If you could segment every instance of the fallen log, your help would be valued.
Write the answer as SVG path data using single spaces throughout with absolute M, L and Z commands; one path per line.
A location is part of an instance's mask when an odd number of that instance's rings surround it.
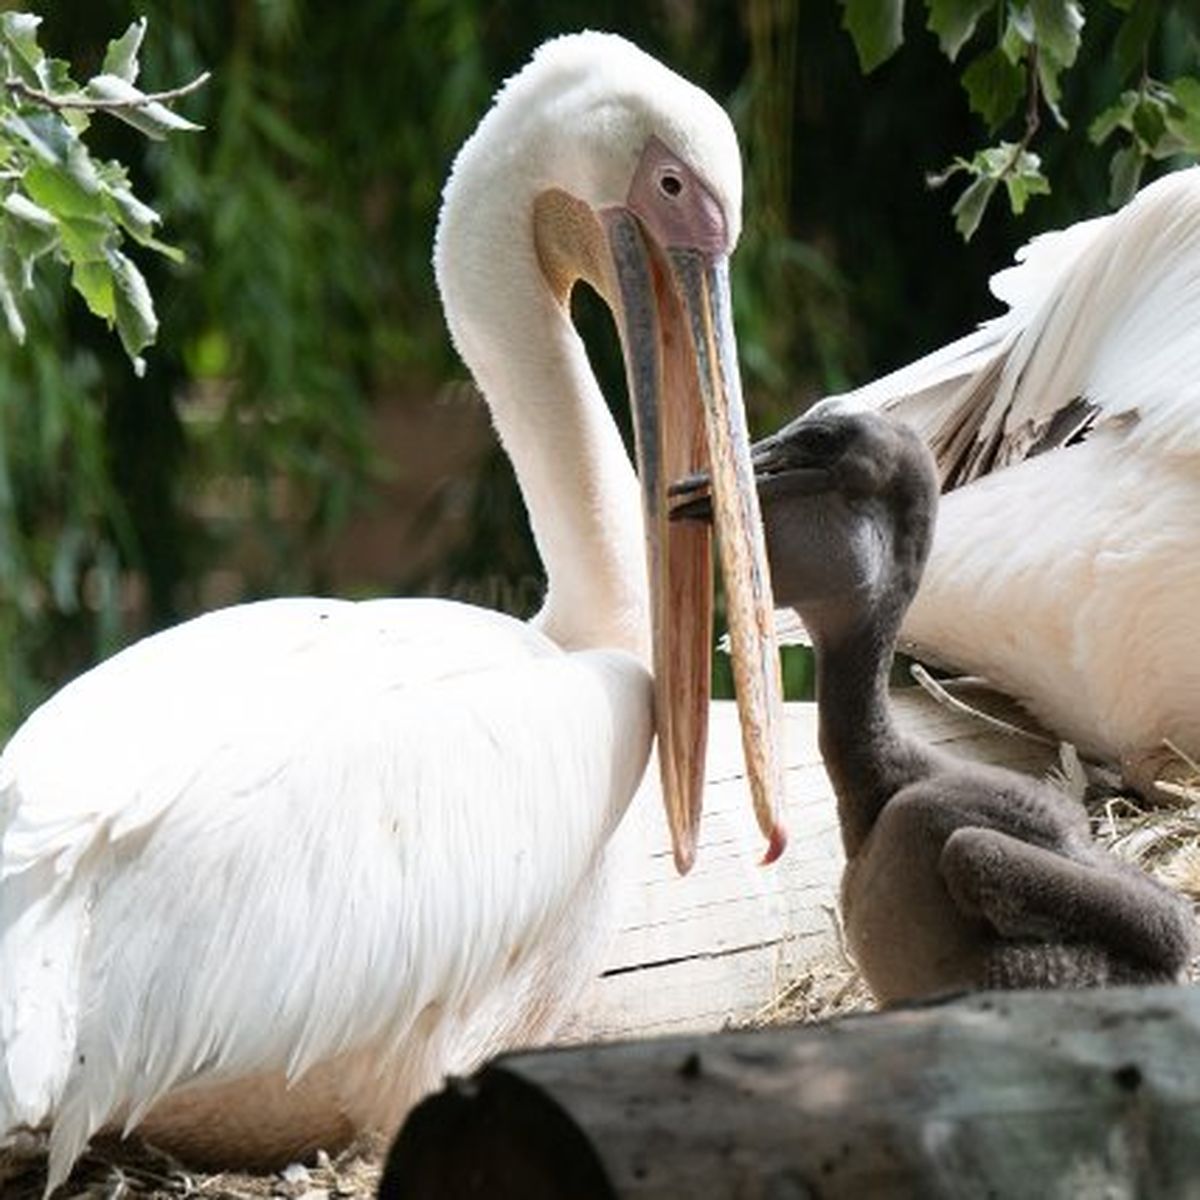
M 824 1024 L 525 1052 L 501 1057 L 467 1080 L 455 1081 L 414 1110 L 394 1144 L 380 1187 L 381 1200 L 439 1199 L 718 1200 L 938 1200 L 1067 1200 L 1200 1198 L 1200 991 L 1185 986 L 1043 993 L 992 993 L 842 1019 Z

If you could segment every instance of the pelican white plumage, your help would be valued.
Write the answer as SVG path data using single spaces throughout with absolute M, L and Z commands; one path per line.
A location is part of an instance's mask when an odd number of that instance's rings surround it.
M 981 675 L 1022 701 L 1057 733 L 1090 753 L 1121 762 L 1130 780 L 1145 784 L 1160 764 L 1164 737 L 1200 755 L 1200 639 L 1195 635 L 1200 579 L 1200 169 L 1188 169 L 1153 182 L 1122 211 L 1036 238 L 1018 254 L 1018 264 L 993 278 L 992 289 L 1009 310 L 962 339 L 855 392 L 828 401 L 891 411 L 918 428 L 935 452 L 945 487 L 933 552 L 920 590 L 903 626 L 903 640 L 920 653 Z
M 693 852 L 706 720 L 708 541 L 667 533 L 665 483 L 704 455 L 706 428 L 714 467 L 725 476 L 726 543 L 742 559 L 728 579 L 750 657 L 743 676 L 761 822 L 779 849 L 770 799 L 777 680 L 770 676 L 769 592 L 752 488 L 724 271 L 740 225 L 740 162 L 732 126 L 713 100 L 625 41 L 585 33 L 549 42 L 507 86 L 458 157 L 445 193 L 434 261 L 449 327 L 484 393 L 519 478 L 549 579 L 545 607 L 531 626 L 473 607 L 433 601 L 279 600 L 227 609 L 142 641 L 69 685 L 31 716 L 0 757 L 0 1133 L 50 1127 L 49 1192 L 98 1129 L 140 1127 L 157 1142 L 199 1161 L 268 1165 L 365 1128 L 392 1129 L 420 1093 L 496 1048 L 542 1036 L 561 1009 L 587 956 L 590 903 L 602 890 L 604 847 L 641 780 L 658 716 L 667 810 L 681 867 Z M 639 437 L 643 497 L 569 318 L 567 299 L 578 277 L 598 287 L 619 319 Z

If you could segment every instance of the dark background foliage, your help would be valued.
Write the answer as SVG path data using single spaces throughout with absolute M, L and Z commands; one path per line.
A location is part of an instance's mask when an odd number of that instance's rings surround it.
M 1081 129 L 1050 131 L 1039 147 L 1054 190 L 1016 219 L 995 204 L 969 245 L 956 235 L 946 196 L 926 190 L 925 175 L 973 148 L 983 135 L 917 4 L 907 6 L 904 49 L 864 79 L 835 0 L 650 0 L 640 5 L 575 0 L 361 0 L 333 7 L 311 0 L 63 1 L 42 6 L 41 45 L 87 75 L 134 16 L 149 17 L 141 78 L 149 91 L 213 70 L 212 83 L 179 106 L 206 131 L 154 145 L 115 121 L 98 117 L 90 136 L 96 153 L 128 164 L 137 191 L 164 213 L 166 238 L 187 252 L 185 265 L 137 252 L 163 322 L 143 379 L 135 377 L 117 339 L 68 290 L 64 271 L 48 267 L 30 304 L 27 345 L 0 344 L 0 732 L 65 679 L 134 637 L 220 603 L 274 594 L 327 590 L 350 595 L 427 592 L 471 598 L 527 614 L 539 601 L 539 573 L 512 478 L 443 330 L 428 260 L 440 189 L 453 154 L 502 80 L 548 35 L 587 26 L 621 31 L 705 87 L 729 107 L 742 137 L 747 173 L 746 231 L 735 265 L 736 301 L 752 426 L 763 433 L 822 393 L 851 386 L 963 332 L 994 309 L 985 281 L 1034 232 L 1106 210 L 1107 157 L 1090 149 Z M 1119 92 L 1110 57 L 1123 12 L 1107 3 L 1090 4 L 1081 61 L 1064 79 L 1063 110 L 1094 115 Z M 621 389 L 607 316 L 584 296 L 577 314 L 614 396 Z M 1195 21 L 1151 47 L 1182 69 L 1195 69 Z

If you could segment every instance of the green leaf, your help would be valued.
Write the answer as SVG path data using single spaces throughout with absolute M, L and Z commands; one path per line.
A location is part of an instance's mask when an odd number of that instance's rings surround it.
M 985 148 L 977 152 L 970 164 L 970 169 L 973 173 L 985 175 L 999 179 L 1013 167 L 1017 159 L 1018 147 L 1011 142 L 1002 142 L 997 145 Z
M 1200 115 L 1200 78 L 1192 75 L 1177 76 L 1168 86 L 1178 102 L 1182 105 L 1191 113 Z
M 1117 150 L 1110 163 L 1110 186 L 1109 201 L 1115 207 L 1119 207 L 1127 203 L 1136 193 L 1146 159 L 1135 146 L 1130 145 Z
M 1013 64 L 1001 49 L 997 48 L 986 52 L 974 60 L 963 74 L 963 85 L 967 92 L 971 109 L 984 119 L 993 132 L 1012 115 L 1025 95 L 1026 87 L 1025 73 L 1021 66 Z
M 1063 130 L 1069 127 L 1069 123 L 1062 109 L 1062 84 L 1058 82 L 1061 72 L 1048 56 L 1044 55 L 1038 61 L 1038 83 L 1042 89 L 1042 98 L 1057 126 Z
M 174 131 L 195 131 L 203 129 L 160 103 L 146 103 L 144 93 L 116 75 L 104 74 L 93 77 L 86 86 L 85 94 L 91 98 L 108 102 L 118 102 L 132 106 L 107 110 L 114 116 L 132 126 L 152 139 L 161 140 Z
M 1068 123 L 1061 109 L 1061 89 L 1060 78 L 1063 68 L 1062 64 L 1050 53 L 1044 52 L 1038 55 L 1036 65 L 1042 98 L 1059 126 L 1064 129 L 1068 128 Z
M 1017 215 L 1022 215 L 1030 196 L 1049 194 L 1051 189 L 1049 182 L 1040 170 L 1035 167 L 1031 169 L 1027 168 L 1017 170 L 1005 177 L 1004 181 L 1008 192 L 1011 211 Z
M 134 232 L 133 237 L 139 244 L 160 254 L 175 264 L 183 264 L 188 260 L 184 251 L 153 236 L 140 236 Z
M 107 194 L 112 204 L 107 206 L 110 211 L 127 231 L 140 240 L 152 237 L 155 226 L 161 223 L 161 217 L 156 211 L 136 198 L 128 188 L 107 188 Z
M 6 246 L 0 254 L 0 306 L 10 333 L 19 344 L 25 343 L 26 327 L 17 303 L 17 293 L 22 288 L 20 264 L 14 251 Z
M 40 113 L 23 116 L 9 113 L 0 120 L 0 129 L 22 144 L 44 163 L 58 165 L 65 163 L 67 130 L 47 114 Z
M 1032 10 L 1023 3 L 1010 3 L 1008 20 L 1004 40 L 1010 42 L 1017 41 L 1026 46 L 1033 45 L 1037 39 L 1037 30 Z M 1023 54 L 1023 47 L 1019 54 L 1010 56 L 1015 58 Z
M 21 81 L 42 91 L 48 83 L 44 67 L 44 55 L 37 41 L 37 30 L 42 18 L 33 14 L 20 12 L 6 12 L 0 15 L 0 42 L 8 52 L 9 61 Z
M 32 201 L 26 196 L 18 192 L 12 192 L 3 200 L 3 208 L 11 216 L 22 222 L 44 230 L 57 232 L 57 221 L 52 213 Z
M 938 38 L 943 53 L 953 61 L 974 32 L 980 17 L 995 8 L 997 0 L 928 0 L 929 12 L 927 26 Z
M 1084 18 L 1079 5 L 1073 0 L 1028 0 L 1028 7 L 1013 6 L 1004 45 L 1011 58 L 1020 44 L 1036 49 L 1036 67 L 1041 96 L 1058 125 L 1065 129 L 1068 123 L 1061 108 L 1061 88 L 1060 77 L 1064 69 L 1072 65 L 1077 57 Z
M 118 162 L 107 162 L 99 165 L 99 174 L 105 194 L 104 201 L 105 211 L 138 242 L 177 263 L 186 261 L 185 255 L 177 248 L 160 241 L 154 234 L 155 227 L 162 222 L 157 212 L 133 195 L 126 170 Z
M 99 217 L 104 213 L 99 189 L 89 190 L 82 185 L 75 174 L 66 169 L 41 163 L 33 163 L 24 171 L 23 180 L 26 191 L 34 201 L 60 218 L 67 217 Z
M 92 313 L 111 323 L 116 313 L 115 293 L 113 283 L 113 273 L 107 262 L 102 259 L 76 263 L 72 270 L 72 284 L 84 299 Z
M 102 184 L 96 167 L 84 143 L 76 135 L 71 135 L 66 144 L 64 170 L 67 177 L 83 192 L 95 197 L 100 196 Z
M 1182 148 L 1191 153 L 1200 153 L 1200 80 L 1190 76 L 1182 76 L 1168 86 L 1173 103 L 1167 106 L 1167 123 L 1171 132 L 1178 140 Z
M 1074 63 L 1079 49 L 1084 18 L 1082 11 L 1075 0 L 1029 0 L 1029 11 L 1034 22 L 1036 42 L 1042 51 L 1051 55 L 1061 67 L 1069 67 Z
M 58 223 L 52 215 L 18 192 L 11 192 L 3 201 L 3 244 L 15 252 L 20 268 L 21 286 L 25 291 L 33 287 L 33 269 L 37 260 L 58 246 L 60 239 Z
M 42 72 L 46 80 L 46 91 L 56 96 L 69 93 L 74 93 L 78 90 L 71 76 L 69 63 L 60 59 L 49 57 L 44 60 Z M 72 113 L 68 111 L 56 114 L 63 120 L 71 122 L 78 116 L 86 122 L 86 116 L 81 113 Z
M 1122 23 L 1113 46 L 1113 59 L 1121 79 L 1127 79 L 1141 70 L 1151 39 L 1160 19 L 1160 0 L 1137 0 L 1132 5 L 1129 14 Z
M 1132 116 L 1133 131 L 1144 152 L 1153 154 L 1167 132 L 1167 124 L 1162 104 L 1149 97 L 1144 97 L 1135 107 Z
M 843 26 L 851 35 L 854 41 L 862 72 L 868 73 L 885 61 L 898 49 L 904 39 L 902 29 L 904 0 L 841 0 L 843 7 Z
M 22 290 L 29 291 L 34 287 L 34 268 L 39 260 L 58 246 L 57 235 L 35 234 L 26 226 L 18 226 L 10 229 L 12 236 L 11 244 L 19 264 Z
M 978 228 L 988 204 L 998 184 L 998 178 L 987 176 L 982 176 L 975 179 L 963 192 L 952 208 L 955 219 L 956 228 L 965 241 L 969 241 Z
M 147 19 L 143 16 L 140 20 L 134 21 L 120 38 L 109 42 L 101 73 L 115 76 L 131 84 L 135 82 L 139 72 L 138 53 L 146 31 Z
M 1090 140 L 1097 145 L 1101 144 L 1118 129 L 1132 130 L 1132 116 L 1139 100 L 1139 93 L 1133 89 L 1125 91 L 1116 102 L 1096 116 L 1089 127 L 1088 135 Z
M 131 360 L 136 374 L 141 376 L 145 369 L 145 361 L 139 357 L 141 350 L 154 342 L 159 327 L 149 289 L 140 271 L 130 259 L 118 250 L 109 253 L 115 287 L 117 329 L 124 347 Z
M 102 217 L 76 216 L 65 216 L 58 219 L 65 255 L 74 263 L 105 260 L 108 246 L 115 240 L 113 227 L 109 221 Z

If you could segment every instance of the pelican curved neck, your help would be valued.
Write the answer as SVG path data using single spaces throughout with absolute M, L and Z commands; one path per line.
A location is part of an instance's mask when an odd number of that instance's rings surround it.
M 524 154 L 519 147 L 503 156 L 464 153 L 447 188 L 434 258 L 447 321 L 457 347 L 484 394 L 499 436 L 516 472 L 547 578 L 547 597 L 535 623 L 565 649 L 612 645 L 649 658 L 648 601 L 640 503 L 634 472 L 567 310 L 547 282 L 538 259 L 534 233 L 534 208 L 538 195 L 548 187 L 534 147 Z

